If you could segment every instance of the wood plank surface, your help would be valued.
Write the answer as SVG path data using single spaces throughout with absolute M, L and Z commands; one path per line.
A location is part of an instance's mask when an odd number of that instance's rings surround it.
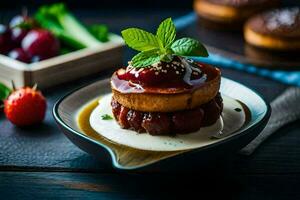
M 299 193 L 291 185 L 300 185 L 300 174 L 296 175 L 283 175 L 285 176 L 273 175 L 239 176 L 222 175 L 221 177 L 218 173 L 204 175 L 186 173 L 186 174 L 169 175 L 157 174 L 142 175 L 136 174 L 114 174 L 66 173 L 51 173 L 29 172 L 0 172 L 1 181 L 0 182 L 0 194 L 10 200 L 9 196 L 15 199 L 85 199 L 192 199 L 201 199 L 205 197 L 212 199 L 216 198 L 229 199 L 241 199 L 254 200 L 263 196 L 265 200 L 284 199 L 299 199 Z M 283 184 L 287 182 L 291 184 Z
M 235 155 L 221 162 L 217 165 L 211 166 L 210 170 L 200 173 L 200 169 L 191 172 L 179 173 L 152 173 L 146 174 L 128 173 L 118 173 L 108 164 L 98 160 L 80 150 L 68 140 L 64 136 L 57 127 L 52 118 L 51 110 L 55 101 L 63 95 L 75 88 L 110 76 L 111 71 L 107 70 L 93 76 L 48 89 L 43 91 L 48 101 L 48 108 L 45 123 L 39 126 L 25 129 L 16 128 L 6 120 L 2 112 L 0 117 L 0 199 L 113 199 L 189 199 L 188 196 L 196 194 L 199 200 L 210 194 L 210 198 L 217 197 L 224 199 L 273 199 L 300 199 L 299 185 L 300 175 L 300 125 L 299 121 L 286 126 L 269 139 L 250 157 Z M 76 14 L 87 23 L 106 23 L 111 24 L 111 30 L 115 33 L 128 26 L 138 26 L 155 31 L 155 27 L 160 20 L 169 16 L 179 16 L 186 12 L 173 10 L 144 12 L 139 11 L 129 12 L 121 11 L 117 14 L 108 10 L 103 12 L 81 11 Z M 230 69 L 222 69 L 222 75 L 242 83 L 264 95 L 267 101 L 271 101 L 288 87 L 274 81 Z M 124 63 L 135 53 L 127 48 Z
M 70 171 L 109 171 L 113 170 L 110 165 L 91 156 L 80 150 L 67 139 L 58 129 L 52 118 L 51 111 L 52 105 L 60 96 L 78 86 L 85 85 L 87 82 L 85 79 L 78 82 L 66 84 L 62 87 L 57 87 L 44 91 L 48 100 L 48 110 L 45 123 L 37 127 L 22 129 L 16 128 L 6 120 L 2 114 L 0 114 L 0 128 L 1 132 L 0 149 L 0 169 L 9 169 L 10 167 L 27 170 L 28 169 L 54 169 Z M 279 131 L 262 145 L 252 156 L 247 157 L 236 155 L 233 159 L 238 170 L 253 174 L 269 173 L 267 174 L 278 173 L 300 173 L 300 162 L 299 158 L 300 152 L 300 139 L 299 134 L 300 126 L 300 122 L 295 122 Z M 287 87 L 279 83 L 233 70 L 223 69 L 223 76 L 231 78 L 245 84 L 263 94 L 269 102 L 282 92 Z M 109 76 L 110 71 L 106 71 L 101 75 L 97 75 L 88 79 L 89 83 L 96 79 Z

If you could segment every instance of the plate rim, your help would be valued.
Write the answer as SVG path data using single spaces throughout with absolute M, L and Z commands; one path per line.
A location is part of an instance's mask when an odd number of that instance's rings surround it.
M 72 90 L 68 92 L 57 100 L 54 105 L 52 109 L 52 113 L 53 117 L 58 124 L 72 133 L 90 142 L 100 146 L 106 150 L 109 153 L 112 164 L 113 167 L 120 170 L 133 170 L 140 169 L 153 164 L 156 162 L 139 166 L 134 166 L 128 167 L 120 165 L 117 161 L 116 155 L 112 149 L 104 144 L 91 138 L 80 132 L 74 129 L 65 123 L 60 116 L 58 112 L 58 109 L 61 103 L 68 97 L 75 93 L 84 88 L 98 83 L 102 83 L 109 82 L 110 78 L 104 78 L 106 79 L 97 80 L 90 83 L 85 84 Z M 228 78 L 222 77 L 222 79 L 226 79 L 246 88 L 251 91 L 260 98 L 266 107 L 266 111 L 264 115 L 261 119 L 245 129 L 245 130 L 239 133 L 218 142 L 199 148 L 192 149 L 176 155 L 170 157 L 179 157 L 185 154 L 190 153 L 194 153 L 197 151 L 203 150 L 215 147 L 241 136 L 246 134 L 254 129 L 268 120 L 271 114 L 271 108 L 270 104 L 266 101 L 264 97 L 255 90 L 250 88 L 239 82 Z M 80 147 L 75 144 L 78 148 Z

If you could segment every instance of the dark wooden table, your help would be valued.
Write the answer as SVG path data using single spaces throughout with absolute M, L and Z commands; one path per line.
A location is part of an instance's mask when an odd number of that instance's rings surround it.
M 210 166 L 187 172 L 169 173 L 164 172 L 130 173 L 116 171 L 107 163 L 103 163 L 79 149 L 70 142 L 66 138 L 58 129 L 51 114 L 51 110 L 55 101 L 64 94 L 75 88 L 110 76 L 111 71 L 105 71 L 94 76 L 53 88 L 44 91 L 49 106 L 45 122 L 41 126 L 23 129 L 15 127 L 6 120 L 1 112 L 0 117 L 0 199 L 57 199 L 61 198 L 84 199 L 159 199 L 180 198 L 187 199 L 193 195 L 197 195 L 197 200 L 208 195 L 212 198 L 218 197 L 229 199 L 300 199 L 300 125 L 299 121 L 291 124 L 280 130 L 268 140 L 251 156 L 231 155 L 219 161 L 217 166 Z M 148 11 L 138 10 L 133 12 L 113 11 L 94 12 L 88 11 L 81 11 L 77 13 L 86 23 L 102 22 L 110 24 L 113 31 L 117 32 L 126 27 L 135 25 L 153 30 L 160 20 L 169 16 L 178 17 L 186 12 L 181 10 L 165 11 Z M 273 99 L 283 91 L 287 86 L 263 78 L 237 71 L 227 69 L 223 69 L 223 75 L 242 83 L 258 91 L 269 101 Z M 127 50 L 124 62 L 131 57 L 133 52 Z M 8 12 L 7 16 L 13 14 Z

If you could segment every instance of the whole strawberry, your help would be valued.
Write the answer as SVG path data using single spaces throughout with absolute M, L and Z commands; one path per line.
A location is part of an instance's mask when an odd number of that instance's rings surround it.
M 4 111 L 7 118 L 9 120 L 14 124 L 18 126 L 27 126 L 35 124 L 42 122 L 45 116 L 47 105 L 46 100 L 42 93 L 34 88 L 25 87 L 12 92 L 4 102 Z

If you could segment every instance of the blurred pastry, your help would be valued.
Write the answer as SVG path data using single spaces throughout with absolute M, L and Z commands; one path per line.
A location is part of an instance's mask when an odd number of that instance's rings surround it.
M 300 50 L 300 8 L 284 8 L 270 11 L 257 15 L 248 20 L 244 28 L 244 35 L 246 42 L 253 46 L 258 47 L 264 49 L 282 51 Z
M 194 9 L 198 15 L 201 23 L 207 26 L 220 29 L 237 29 L 241 28 L 244 22 L 251 16 L 259 12 L 276 6 L 279 4 L 279 0 L 194 0 Z
M 248 61 L 257 66 L 262 66 L 260 67 L 275 69 L 273 68 L 280 69 L 286 69 L 284 70 L 290 69 L 292 70 L 299 69 L 299 64 L 300 60 L 299 53 L 296 52 L 298 51 L 275 51 L 258 48 L 254 46 L 245 43 L 244 48 L 244 53 L 247 57 Z

